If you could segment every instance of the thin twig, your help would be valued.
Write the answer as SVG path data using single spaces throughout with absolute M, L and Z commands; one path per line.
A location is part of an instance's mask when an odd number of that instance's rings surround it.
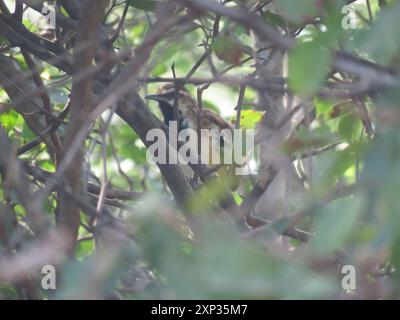
M 373 21 L 373 19 L 371 7 L 370 0 L 366 0 L 367 10 L 368 8 L 369 22 L 372 23 Z
M 118 37 L 121 30 L 122 30 L 125 20 L 129 7 L 130 6 L 128 1 L 126 1 L 125 5 L 124 10 L 121 17 L 118 25 L 116 30 L 114 34 L 109 41 L 112 45 Z
M 236 114 L 235 129 L 239 129 L 240 127 L 241 114 L 244 97 L 246 88 L 246 86 L 247 85 L 243 84 L 240 86 L 237 104 L 235 108 L 234 109 L 236 110 Z

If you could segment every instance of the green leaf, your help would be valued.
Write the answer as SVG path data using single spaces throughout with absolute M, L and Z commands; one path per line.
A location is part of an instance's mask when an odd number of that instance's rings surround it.
M 81 260 L 85 258 L 90 256 L 93 252 L 94 248 L 94 241 L 93 239 L 89 239 L 87 240 L 79 241 L 77 246 L 75 250 L 75 253 L 78 260 Z
M 40 160 L 37 162 L 40 167 L 45 170 L 51 172 L 55 172 L 55 165 L 53 161 L 48 159 L 44 159 L 46 160 Z
M 363 51 L 370 55 L 371 58 L 382 64 L 389 63 L 392 58 L 400 52 L 400 34 L 394 26 L 398 25 L 398 21 L 400 14 L 400 3 L 398 3 L 379 13 L 376 21 L 369 30 L 364 30 L 358 33 L 354 41 L 350 42 L 350 46 L 355 50 L 359 51 Z
M 151 74 L 153 77 L 157 77 L 163 74 L 168 70 L 166 66 L 163 64 L 157 64 L 153 69 L 151 72 Z
M 376 185 L 390 186 L 390 184 L 400 180 L 400 135 L 397 127 L 395 131 L 389 130 L 380 134 L 374 139 L 374 143 L 369 146 L 364 163 L 364 168 L 362 174 L 363 181 Z
M 139 252 L 137 248 L 128 244 L 123 245 L 116 246 L 111 250 L 105 250 L 100 253 L 96 252 L 96 255 L 92 255 L 82 261 L 78 261 L 71 259 L 68 264 L 64 267 L 61 277 L 62 288 L 56 290 L 54 299 L 83 299 L 92 293 L 101 296 L 109 292 L 116 287 L 118 281 L 124 273 L 128 272 L 139 256 Z
M 348 114 L 340 119 L 338 127 L 338 131 L 339 133 L 345 140 L 350 141 L 356 136 L 357 130 L 359 127 L 360 122 L 359 119 L 350 114 Z
M 12 285 L 4 283 L 0 283 L 0 297 L 2 300 L 7 299 L 11 299 L 16 300 L 18 299 L 18 295 L 17 291 Z
M 252 110 L 243 110 L 241 111 L 240 122 L 240 127 L 242 128 L 249 129 L 253 129 L 257 126 L 256 125 L 261 119 L 263 115 L 263 113 L 258 111 Z
M 28 141 L 32 140 L 36 138 L 36 134 L 30 129 L 26 122 L 24 122 L 22 128 L 22 136 L 24 140 L 24 141 Z
M 129 34 L 130 38 L 136 39 L 138 38 L 139 40 L 146 31 L 146 24 L 144 23 L 137 23 L 136 25 L 129 29 Z
M 341 179 L 347 170 L 348 170 L 355 165 L 356 155 L 352 147 L 349 147 L 343 150 L 337 150 L 333 155 L 333 160 L 330 167 L 327 172 L 324 173 L 327 179 L 331 178 L 335 181 Z
M 182 52 L 183 48 L 182 44 L 178 43 L 174 43 L 170 45 L 166 48 L 165 49 L 166 45 L 167 44 L 163 43 L 159 45 L 163 47 L 163 52 L 159 57 L 158 55 L 157 60 L 158 64 L 163 63 L 164 63 L 175 56 L 178 52 Z
M 191 213 L 198 213 L 203 212 L 217 205 L 220 200 L 226 195 L 226 189 L 228 185 L 231 185 L 232 181 L 232 177 L 223 173 L 224 169 L 220 169 L 220 179 L 213 181 L 206 186 L 198 189 L 195 195 L 193 195 L 189 201 L 189 206 Z
M 14 128 L 18 121 L 19 117 L 20 117 L 18 113 L 17 114 L 14 110 L 10 110 L 6 112 L 1 114 L 0 115 L 0 122 L 6 130 L 10 130 L 13 128 Z
M 178 299 L 183 297 L 216 299 L 220 298 L 241 299 L 255 299 L 309 297 L 326 296 L 332 289 L 332 283 L 326 277 L 317 277 L 301 265 L 295 263 L 291 265 L 271 255 L 260 247 L 252 245 L 246 241 L 242 241 L 230 224 L 215 221 L 211 225 L 199 219 L 197 232 L 204 240 L 201 245 L 192 245 L 190 250 L 181 250 L 186 240 L 180 236 L 182 228 L 176 225 L 177 219 L 173 215 L 173 211 L 163 204 L 164 211 L 161 216 L 154 213 L 148 213 L 149 206 L 155 208 L 156 204 L 152 200 L 153 204 L 147 204 L 142 214 L 143 220 L 138 239 L 145 247 L 145 259 L 157 270 L 165 276 L 169 291 L 173 293 Z M 139 219 L 135 218 L 136 227 Z
M 315 43 L 304 43 L 295 48 L 289 55 L 289 85 L 291 89 L 303 96 L 309 96 L 316 92 L 327 74 L 330 61 L 330 53 L 324 48 L 322 48 Z
M 290 20 L 289 21 L 297 24 L 308 20 L 315 16 L 318 11 L 318 7 L 315 0 L 275 0 L 280 10 L 286 19 Z
M 316 97 L 314 100 L 315 105 L 316 109 L 317 116 L 324 116 L 328 115 L 329 111 L 333 108 L 334 105 L 332 101 L 320 99 L 321 98 Z
M 311 240 L 310 244 L 317 254 L 322 254 L 332 252 L 332 251 L 341 247 L 346 239 L 353 231 L 361 210 L 361 198 L 350 197 L 349 198 L 341 199 L 331 203 L 319 211 L 314 220 L 315 228 L 315 235 Z
M 227 35 L 222 35 L 215 39 L 212 45 L 212 48 L 219 59 L 235 65 L 239 64 L 241 57 L 243 53 L 243 48 L 240 42 L 236 39 L 231 36 Z
M 340 39 L 344 34 L 344 30 L 342 26 L 343 15 L 342 11 L 343 5 L 345 5 L 344 1 L 340 0 L 332 2 L 325 2 L 325 13 L 326 15 L 322 17 L 323 21 L 326 31 L 322 32 L 323 33 L 318 33 L 318 37 L 320 37 L 320 39 L 325 45 L 329 45 L 335 42 Z

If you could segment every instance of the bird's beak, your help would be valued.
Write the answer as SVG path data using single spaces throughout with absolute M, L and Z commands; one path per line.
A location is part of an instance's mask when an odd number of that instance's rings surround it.
M 146 95 L 145 98 L 149 100 L 154 100 L 160 102 L 168 102 L 168 100 L 163 97 L 163 96 L 155 94 L 151 95 Z

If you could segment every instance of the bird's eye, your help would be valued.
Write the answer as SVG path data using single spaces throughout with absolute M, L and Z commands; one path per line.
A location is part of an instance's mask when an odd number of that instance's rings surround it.
M 219 138 L 220 142 L 219 140 L 220 146 L 222 148 L 224 148 L 225 143 L 225 139 L 224 136 L 220 136 Z

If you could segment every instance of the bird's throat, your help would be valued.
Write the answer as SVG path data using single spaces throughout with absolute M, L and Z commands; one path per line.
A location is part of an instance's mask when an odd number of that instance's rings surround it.
M 168 127 L 169 123 L 169 122 L 174 120 L 174 113 L 173 106 L 171 106 L 168 102 L 164 101 L 159 101 L 159 106 L 162 113 L 163 114 L 164 122 Z

